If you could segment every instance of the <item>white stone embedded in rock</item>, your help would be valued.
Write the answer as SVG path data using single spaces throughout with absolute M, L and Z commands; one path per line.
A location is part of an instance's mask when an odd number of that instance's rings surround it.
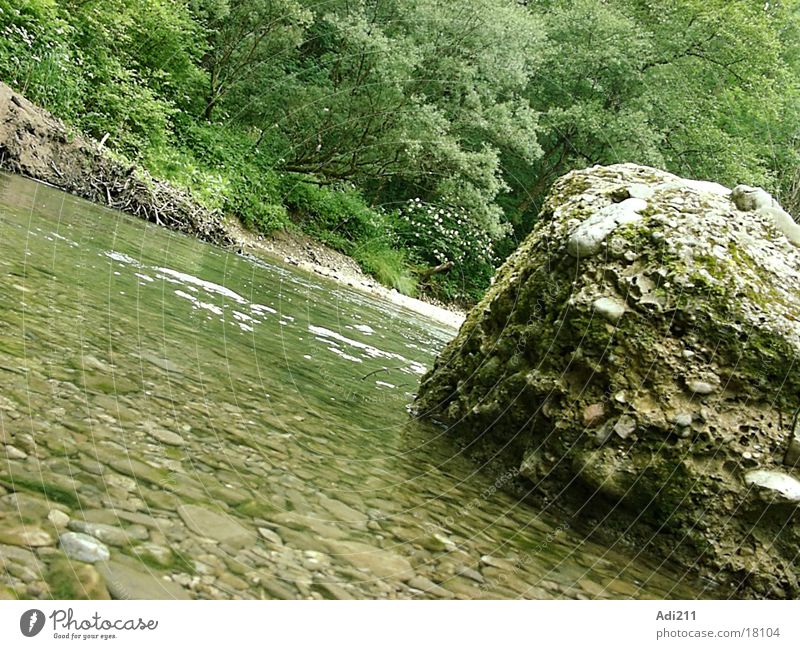
M 641 212 L 647 207 L 647 202 L 639 198 L 629 198 L 619 203 L 614 203 L 601 209 L 578 225 L 571 234 L 567 243 L 567 250 L 570 255 L 578 258 L 591 256 L 599 252 L 603 242 L 608 236 L 621 225 L 637 222 L 642 218 Z
M 748 472 L 745 476 L 745 481 L 749 484 L 757 486 L 775 492 L 787 500 L 800 503 L 800 481 L 789 475 L 778 471 L 761 469 Z

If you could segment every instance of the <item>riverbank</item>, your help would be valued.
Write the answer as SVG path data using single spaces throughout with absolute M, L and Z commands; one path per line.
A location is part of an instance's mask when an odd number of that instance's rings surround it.
M 382 285 L 370 276 L 364 273 L 353 259 L 300 232 L 280 231 L 269 237 L 264 237 L 246 230 L 231 219 L 227 224 L 232 237 L 243 252 L 248 252 L 257 256 L 277 259 L 306 271 L 331 279 L 341 284 L 385 300 L 436 321 L 455 328 L 460 327 L 466 316 L 465 312 L 437 302 L 431 298 L 423 299 L 410 297 Z
M 0 82 L 0 168 L 43 182 L 87 199 L 224 247 L 280 259 L 298 267 L 391 302 L 447 325 L 457 327 L 465 320 L 463 312 L 429 300 L 413 298 L 383 286 L 363 271 L 353 259 L 301 233 L 280 231 L 269 237 L 255 234 L 245 229 L 235 218 L 205 207 L 185 191 L 150 175 L 147 171 L 116 156 L 100 143 L 70 129 L 59 119 Z

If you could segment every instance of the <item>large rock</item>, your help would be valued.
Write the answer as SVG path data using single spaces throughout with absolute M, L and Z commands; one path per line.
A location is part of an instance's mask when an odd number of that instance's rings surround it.
M 776 202 L 746 187 L 761 203 L 751 205 L 716 183 L 686 180 L 654 169 L 629 164 L 575 171 L 556 182 L 533 232 L 499 271 L 494 284 L 423 380 L 418 396 L 417 413 L 444 423 L 485 460 L 493 460 L 504 469 L 510 464 L 546 495 L 571 494 L 573 505 L 591 497 L 610 508 L 612 520 L 636 521 L 634 528 L 688 564 L 694 561 L 748 593 L 799 594 L 796 565 L 800 534 L 795 485 L 800 469 L 784 459 L 792 438 L 791 423 L 800 395 L 800 252 Z

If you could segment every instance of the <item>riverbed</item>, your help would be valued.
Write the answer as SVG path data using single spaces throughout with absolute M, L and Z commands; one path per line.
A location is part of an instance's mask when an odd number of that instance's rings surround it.
M 59 597 L 64 586 L 53 567 L 64 560 L 63 537 L 82 533 L 97 541 L 94 569 L 74 572 L 85 595 L 108 592 L 114 598 L 626 598 L 714 596 L 714 592 L 684 571 L 628 549 L 587 541 L 578 522 L 538 510 L 506 490 L 506 476 L 495 476 L 470 462 L 438 427 L 412 419 L 408 411 L 420 378 L 456 330 L 397 305 L 274 261 L 238 255 L 19 177 L 0 176 L 0 386 L 0 596 L 28 598 Z M 97 574 L 105 584 L 85 584 Z

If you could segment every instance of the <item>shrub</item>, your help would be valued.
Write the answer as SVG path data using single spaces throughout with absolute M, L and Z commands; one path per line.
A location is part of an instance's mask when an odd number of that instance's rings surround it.
M 454 267 L 447 272 L 432 274 L 426 281 L 426 287 L 438 297 L 450 301 L 470 302 L 479 298 L 491 279 L 498 259 L 495 253 L 496 241 L 472 221 L 467 213 L 454 207 L 429 204 L 416 198 L 407 202 L 397 213 L 394 226 L 400 244 L 409 251 L 413 261 L 425 269 L 452 262 Z
M 315 236 L 334 234 L 347 241 L 358 242 L 386 236 L 388 224 L 385 217 L 377 211 L 367 206 L 360 193 L 352 189 L 338 190 L 331 187 L 314 185 L 310 183 L 300 181 L 292 185 L 287 192 L 284 200 L 287 207 L 298 220 L 302 229 Z

